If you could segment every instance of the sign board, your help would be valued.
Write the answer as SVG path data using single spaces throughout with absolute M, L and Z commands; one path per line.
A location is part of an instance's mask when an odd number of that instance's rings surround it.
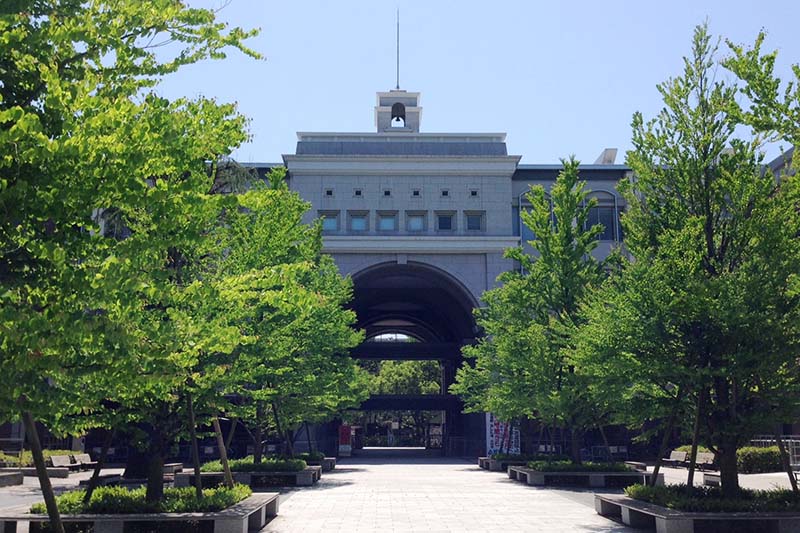
M 495 417 L 492 413 L 486 413 L 486 452 L 488 456 L 501 452 L 512 454 L 517 454 L 521 453 L 520 436 L 519 428 L 511 428 L 511 423 L 501 421 Z
M 338 448 L 339 452 L 339 456 L 347 457 L 351 455 L 352 447 L 352 429 L 350 425 L 342 424 L 339 428 L 339 444 Z

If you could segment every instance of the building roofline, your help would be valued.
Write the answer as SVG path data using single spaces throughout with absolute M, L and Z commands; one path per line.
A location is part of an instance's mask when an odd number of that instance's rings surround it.
M 581 164 L 579 167 L 580 170 L 601 170 L 630 171 L 631 169 L 627 165 L 617 164 Z M 561 170 L 564 168 L 563 164 L 518 164 L 518 170 Z

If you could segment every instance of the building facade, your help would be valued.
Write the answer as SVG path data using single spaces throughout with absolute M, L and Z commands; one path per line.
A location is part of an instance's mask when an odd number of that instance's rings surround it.
M 296 152 L 283 157 L 288 173 L 288 186 L 312 205 L 305 221 L 322 218 L 324 251 L 333 256 L 342 274 L 351 276 L 355 285 L 353 305 L 358 317 L 358 326 L 366 331 L 367 339 L 352 355 L 368 359 L 431 359 L 441 362 L 442 394 L 419 397 L 372 397 L 362 409 L 445 411 L 444 452 L 464 456 L 482 453 L 486 445 L 484 416 L 462 414 L 460 402 L 446 392 L 461 361 L 460 348 L 481 336 L 471 313 L 479 305 L 482 292 L 495 286 L 498 275 L 516 266 L 503 256 L 505 249 L 525 244 L 531 237 L 518 216 L 526 206 L 525 194 L 533 184 L 550 188 L 562 166 L 558 165 L 521 165 L 519 155 L 508 155 L 504 133 L 421 133 L 420 93 L 395 90 L 378 93 L 375 109 L 375 133 L 299 133 Z M 596 253 L 604 256 L 623 239 L 618 217 L 625 204 L 616 191 L 616 183 L 627 175 L 628 168 L 613 163 L 615 150 L 606 150 L 596 164 L 582 166 L 581 175 L 599 201 L 591 219 L 606 226 Z M 412 337 L 418 342 L 393 344 L 373 342 L 392 332 Z

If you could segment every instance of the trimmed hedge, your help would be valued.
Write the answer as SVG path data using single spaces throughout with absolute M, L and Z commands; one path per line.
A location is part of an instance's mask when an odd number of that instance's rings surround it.
M 692 490 L 691 496 L 687 496 L 687 485 L 671 485 L 651 487 L 637 484 L 625 488 L 625 494 L 634 499 L 677 510 L 691 512 L 800 512 L 800 497 L 788 489 L 758 490 L 740 489 L 738 497 L 730 499 L 723 499 L 720 488 L 716 487 L 695 486 Z
M 318 462 L 323 460 L 325 456 L 324 453 L 317 451 L 313 452 L 308 452 L 299 454 L 295 457 L 298 459 L 301 459 L 307 462 L 307 463 L 311 461 Z
M 739 472 L 746 474 L 776 472 L 783 470 L 779 449 L 776 445 L 769 447 L 745 447 L 737 450 L 737 461 Z
M 230 489 L 222 487 L 203 489 L 203 499 L 197 500 L 194 487 L 174 488 L 164 489 L 164 500 L 156 504 L 145 501 L 146 487 L 131 489 L 115 486 L 96 487 L 88 506 L 83 504 L 84 490 L 73 491 L 62 494 L 56 498 L 59 511 L 65 514 L 124 514 L 159 513 L 215 512 L 223 510 L 243 500 L 253 494 L 249 486 L 239 484 Z M 46 510 L 44 502 L 31 505 L 31 513 L 45 514 Z
M 682 445 L 676 448 L 675 447 L 675 451 L 678 451 L 690 453 L 691 451 L 691 444 L 685 444 L 687 445 Z M 703 446 L 698 445 L 697 449 L 697 453 L 711 453 L 711 451 L 707 448 Z
M 33 465 L 33 461 L 32 452 L 28 450 L 23 450 L 19 457 L 5 454 L 0 451 L 0 463 L 4 463 L 11 466 L 32 467 Z M 52 450 L 44 449 L 43 453 L 46 463 L 51 456 L 56 455 L 60 456 L 67 455 L 67 456 L 79 453 L 73 450 Z
M 307 463 L 301 459 L 289 459 L 267 458 L 263 459 L 261 463 L 255 464 L 253 461 L 253 456 L 248 456 L 242 459 L 230 459 L 229 464 L 231 471 L 242 472 L 295 472 L 303 470 L 307 467 Z M 223 468 L 220 460 L 214 460 L 201 465 L 201 472 L 223 472 Z
M 542 472 L 635 472 L 634 469 L 623 463 L 602 463 L 586 462 L 579 465 L 573 463 L 569 461 L 531 461 L 526 465 L 531 469 Z
M 535 454 L 519 454 L 497 453 L 490 456 L 492 460 L 511 461 L 565 461 L 570 459 L 567 456 L 561 455 Z

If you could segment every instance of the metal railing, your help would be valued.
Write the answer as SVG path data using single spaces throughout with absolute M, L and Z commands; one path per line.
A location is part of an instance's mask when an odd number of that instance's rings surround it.
M 781 438 L 788 454 L 789 454 L 791 465 L 800 465 L 800 435 L 782 435 Z M 774 435 L 757 435 L 750 441 L 750 445 L 756 447 L 766 447 L 777 446 L 777 442 Z

